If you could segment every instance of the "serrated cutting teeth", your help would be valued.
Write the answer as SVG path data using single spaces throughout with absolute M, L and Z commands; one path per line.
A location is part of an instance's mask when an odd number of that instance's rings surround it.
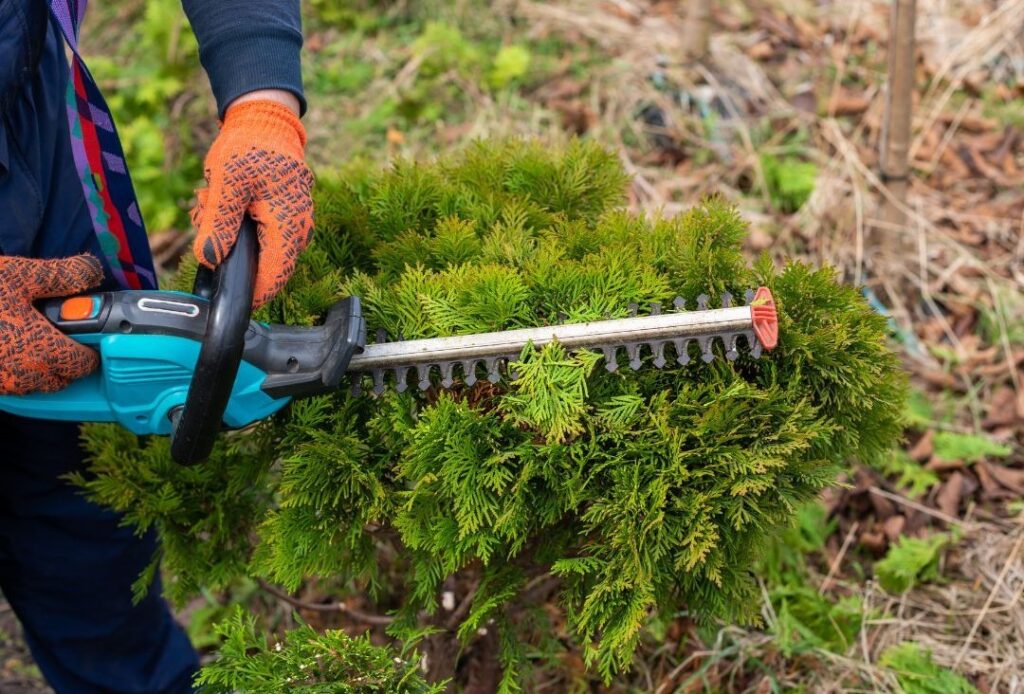
M 454 372 L 454 362 L 446 362 L 441 365 L 441 386 L 446 389 L 450 389 L 454 384 L 453 372 Z
M 473 361 L 469 361 L 467 362 L 462 362 L 463 367 L 464 379 L 465 385 L 472 387 L 477 382 L 476 371 L 476 366 L 477 362 Z
M 691 340 L 682 339 L 680 340 L 674 340 L 673 343 L 677 357 L 677 363 L 683 366 L 687 365 L 690 361 L 689 351 L 688 347 Z
M 607 372 L 617 372 L 621 350 L 631 370 L 638 370 L 648 363 L 659 369 L 666 367 L 672 358 L 680 365 L 690 365 L 698 352 L 703 363 L 710 363 L 721 355 L 731 362 L 739 360 L 741 338 L 754 359 L 775 346 L 778 330 L 774 302 L 769 291 L 762 289 L 745 292 L 747 306 L 734 306 L 731 293 L 721 294 L 721 308 L 709 309 L 710 297 L 704 293 L 696 298 L 697 311 L 685 311 L 686 300 L 679 296 L 671 303 L 675 310 L 664 312 L 660 303 L 650 303 L 647 315 L 639 315 L 639 305 L 630 304 L 627 317 L 478 334 L 426 339 L 389 341 L 385 333 L 378 331 L 376 343 L 369 344 L 349 362 L 352 392 L 357 395 L 362 392 L 363 379 L 369 375 L 374 393 L 380 395 L 390 382 L 398 392 L 407 392 L 412 371 L 421 392 L 437 386 L 447 390 L 460 384 L 471 387 L 478 383 L 482 366 L 488 382 L 496 385 L 506 376 L 514 380 L 518 376 L 508 368 L 529 344 L 539 347 L 557 341 L 568 351 L 592 350 L 601 351 Z
M 654 357 L 652 363 L 656 368 L 661 369 L 667 364 L 664 354 L 666 346 L 666 342 L 659 342 L 654 345 L 653 350 Z
M 605 363 L 605 367 L 608 372 L 614 373 L 618 368 L 617 355 L 618 347 L 604 346 L 602 350 Z
M 739 356 L 738 347 L 738 342 L 739 334 L 733 334 L 726 337 L 726 357 L 729 361 L 733 361 L 737 360 Z
M 642 366 L 642 361 L 640 356 L 641 344 L 637 343 L 627 344 L 626 348 L 629 359 L 629 366 L 635 371 L 639 370 Z

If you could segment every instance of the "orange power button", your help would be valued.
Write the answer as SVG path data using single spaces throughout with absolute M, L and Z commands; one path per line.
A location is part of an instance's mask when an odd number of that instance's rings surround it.
M 68 298 L 62 303 L 60 311 L 60 319 L 66 321 L 73 321 L 84 320 L 92 318 L 98 313 L 100 301 L 98 297 L 86 296 Z

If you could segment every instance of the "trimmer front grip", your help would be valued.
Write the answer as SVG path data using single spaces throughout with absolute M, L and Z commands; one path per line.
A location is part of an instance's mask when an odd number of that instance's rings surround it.
M 193 466 L 206 460 L 223 425 L 223 419 L 241 363 L 250 318 L 258 256 L 257 226 L 249 216 L 245 216 L 236 243 L 218 269 L 211 274 L 202 269 L 198 274 L 194 292 L 198 295 L 208 294 L 210 303 L 205 333 L 184 406 L 172 413 L 171 456 L 177 463 Z

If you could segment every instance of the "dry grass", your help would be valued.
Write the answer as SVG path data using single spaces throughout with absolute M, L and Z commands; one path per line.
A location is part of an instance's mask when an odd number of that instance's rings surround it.
M 872 582 L 863 587 L 865 611 L 879 615 L 868 620 L 862 634 L 859 652 L 850 654 L 850 659 L 871 664 L 888 646 L 905 641 L 915 642 L 931 652 L 936 663 L 976 677 L 989 691 L 1014 693 L 1024 691 L 1024 609 L 1020 601 L 1024 592 L 1024 558 L 1021 553 L 1024 542 L 1024 524 L 1018 522 L 1014 527 L 981 524 L 966 533 L 948 556 L 943 573 L 949 582 L 939 585 L 921 586 L 901 596 L 888 595 Z
M 954 149 L 974 146 L 966 130 L 980 122 L 980 99 L 967 96 L 980 79 L 997 80 L 1022 69 L 1024 0 L 996 3 L 923 0 L 919 3 L 920 73 L 931 80 L 917 107 L 911 160 L 917 172 L 905 201 L 897 198 L 876 171 L 878 150 L 885 89 L 874 72 L 860 97 L 866 100 L 864 117 L 853 121 L 834 112 L 845 93 L 844 76 L 873 69 L 860 64 L 866 42 L 888 40 L 888 4 L 871 0 L 836 3 L 786 3 L 792 15 L 793 67 L 752 59 L 769 38 L 765 30 L 718 32 L 703 65 L 685 61 L 684 18 L 660 4 L 631 0 L 597 3 L 575 0 L 553 3 L 522 0 L 518 7 L 537 32 L 558 31 L 570 37 L 582 36 L 605 49 L 609 58 L 606 68 L 593 76 L 592 100 L 600 117 L 591 134 L 602 141 L 618 144 L 633 180 L 635 206 L 659 214 L 675 214 L 707 193 L 722 193 L 739 202 L 752 225 L 753 252 L 770 247 L 776 255 L 796 255 L 837 267 L 847 280 L 871 286 L 908 336 L 925 321 L 933 323 L 959 359 L 970 359 L 971 351 L 938 304 L 948 297 L 994 309 L 998 293 L 1024 289 L 1024 207 L 1015 196 L 993 196 L 977 170 L 956 178 L 940 173 Z M 796 216 L 774 215 L 764 197 L 759 156 L 798 131 L 807 133 L 821 174 L 813 195 Z M 623 140 L 646 137 L 634 114 L 646 104 L 655 104 L 668 116 L 667 135 L 687 147 L 709 149 L 717 155 L 711 161 L 665 166 L 664 160 L 640 161 Z M 693 102 L 681 102 L 679 95 L 707 95 L 721 114 L 717 131 L 709 138 L 692 115 Z M 897 258 L 880 257 L 869 237 L 872 233 L 901 235 L 910 251 Z M 935 372 L 944 368 L 926 349 L 910 343 L 907 354 L 920 370 Z M 910 223 L 890 229 L 878 214 L 886 200 L 905 213 Z M 757 145 L 750 130 L 757 121 L 771 123 L 776 135 Z M 652 74 L 679 90 L 669 94 L 652 86 Z M 1004 378 L 1015 373 L 1015 355 L 1008 351 Z M 1010 321 L 1024 321 L 1020 307 Z M 806 100 L 816 101 L 818 109 L 807 110 Z M 962 102 L 949 117 L 954 97 Z

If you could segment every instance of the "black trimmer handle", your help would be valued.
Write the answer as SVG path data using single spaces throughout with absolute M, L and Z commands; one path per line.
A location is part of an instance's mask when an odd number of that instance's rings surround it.
M 243 220 L 236 244 L 215 272 L 200 266 L 192 292 L 210 301 L 209 315 L 205 335 L 184 406 L 171 415 L 175 420 L 171 438 L 171 455 L 174 460 L 183 465 L 193 465 L 207 460 L 222 426 L 222 420 L 240 365 L 250 320 L 258 258 L 258 240 L 255 222 L 247 215 Z

